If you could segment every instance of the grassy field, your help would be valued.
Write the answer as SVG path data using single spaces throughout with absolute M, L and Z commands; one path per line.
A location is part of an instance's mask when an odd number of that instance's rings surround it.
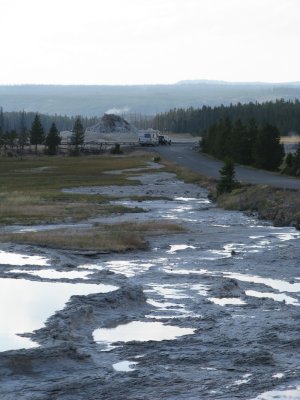
M 124 251 L 136 249 L 145 249 L 149 246 L 144 235 L 155 235 L 168 234 L 182 232 L 183 228 L 178 225 L 169 222 L 151 221 L 152 222 L 108 224 L 95 225 L 91 228 L 65 229 L 60 229 L 38 232 L 17 233 L 7 234 L 0 234 L 0 240 L 3 242 L 10 242 L 28 244 L 34 244 L 54 248 L 77 250 L 114 251 Z
M 151 156 L 138 154 L 128 157 L 121 156 L 81 157 L 74 158 L 68 157 L 54 157 L 26 158 L 22 160 L 7 158 L 0 158 L 0 224 L 31 224 L 81 220 L 96 215 L 118 212 L 124 212 L 128 210 L 126 207 L 109 205 L 109 196 L 65 194 L 60 189 L 79 186 L 128 185 L 138 183 L 131 180 L 127 181 L 128 174 L 107 174 L 106 171 L 141 167 L 145 167 Z
M 112 205 L 108 202 L 113 198 L 108 196 L 72 194 L 63 193 L 61 189 L 81 186 L 126 185 L 139 184 L 139 181 L 128 180 L 129 172 L 125 169 L 136 168 L 146 168 L 149 161 L 153 159 L 153 154 L 138 152 L 129 156 L 76 157 L 33 157 L 20 160 L 12 158 L 0 158 L 0 224 L 4 225 L 21 224 L 41 224 L 79 221 L 98 215 L 129 212 L 139 212 L 144 210 L 138 208 L 130 209 L 120 205 Z M 155 221 L 144 223 L 124 223 L 108 225 L 95 225 L 90 228 L 58 229 L 40 232 L 0 234 L 0 241 L 38 245 L 66 249 L 109 251 L 123 251 L 133 249 L 144 249 L 148 246 L 144 235 L 150 235 L 181 232 L 182 228 L 178 225 L 166 222 Z M 124 171 L 116 174 L 110 174 L 106 171 L 118 171 Z

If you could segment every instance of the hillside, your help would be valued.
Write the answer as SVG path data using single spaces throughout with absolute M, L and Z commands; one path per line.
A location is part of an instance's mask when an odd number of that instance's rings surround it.
M 271 84 L 263 83 L 233 83 L 214 81 L 185 81 L 172 85 L 146 85 L 124 86 L 90 86 L 36 85 L 22 85 L 0 86 L 0 105 L 6 111 L 17 111 L 21 110 L 52 114 L 92 116 L 101 115 L 106 112 L 115 114 L 118 110 L 122 113 L 137 113 L 152 115 L 177 107 L 187 108 L 191 106 L 198 107 L 205 105 L 215 106 L 222 104 L 226 105 L 239 103 L 260 102 L 281 98 L 286 99 L 300 99 L 300 83 Z

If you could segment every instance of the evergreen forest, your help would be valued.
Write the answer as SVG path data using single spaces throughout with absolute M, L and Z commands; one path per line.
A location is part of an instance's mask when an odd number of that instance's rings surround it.
M 284 148 L 280 141 L 280 134 L 277 127 L 267 123 L 259 126 L 255 119 L 251 119 L 245 124 L 239 119 L 233 123 L 228 117 L 212 125 L 209 129 L 207 134 L 202 140 L 202 150 L 207 153 L 212 155 L 217 158 L 222 159 L 229 157 L 235 162 L 240 164 L 249 165 L 264 169 L 273 171 L 278 169 L 282 162 L 284 157 Z
M 177 133 L 190 133 L 194 135 L 202 135 L 206 133 L 213 124 L 227 117 L 234 121 L 239 119 L 242 123 L 246 123 L 251 119 L 255 119 L 259 125 L 268 123 L 276 126 L 279 131 L 281 136 L 285 136 L 292 133 L 300 134 L 300 100 L 286 101 L 282 98 L 274 102 L 270 101 L 259 103 L 255 103 L 251 102 L 247 104 L 243 104 L 239 103 L 234 105 L 225 106 L 223 105 L 214 107 L 208 106 L 204 106 L 200 108 L 195 108 L 191 107 L 186 109 L 180 108 L 174 108 L 167 112 L 158 114 L 154 117 L 153 124 L 153 128 L 163 131 L 167 131 Z
M 25 130 L 29 130 L 36 116 L 36 112 L 27 112 L 23 111 L 15 112 L 8 112 L 4 111 L 2 107 L 0 107 L 0 128 L 2 132 L 13 131 L 20 133 Z M 49 131 L 54 122 L 59 131 L 63 131 L 67 130 L 71 131 L 73 127 L 76 120 L 77 116 L 56 115 L 40 114 L 39 113 L 39 117 L 44 130 Z M 99 117 L 80 117 L 82 124 L 84 128 L 94 125 L 98 122 Z

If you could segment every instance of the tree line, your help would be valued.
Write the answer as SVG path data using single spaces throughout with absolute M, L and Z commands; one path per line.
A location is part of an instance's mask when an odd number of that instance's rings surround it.
M 212 125 L 205 136 L 202 140 L 202 150 L 207 153 L 212 155 L 217 158 L 222 159 L 230 157 L 234 162 L 245 165 L 249 165 L 268 170 L 277 170 L 283 161 L 284 153 L 284 148 L 280 141 L 280 133 L 276 126 L 269 124 L 258 125 L 256 119 L 251 119 L 245 124 L 239 119 L 234 122 L 228 117 Z
M 13 130 L 20 134 L 25 127 L 29 130 L 35 118 L 36 114 L 35 112 L 24 112 L 26 111 L 8 112 L 4 111 L 2 107 L 0 107 L 0 128 L 4 131 L 11 131 Z M 54 123 L 59 131 L 63 131 L 67 130 L 71 131 L 75 123 L 77 116 L 70 117 L 65 115 L 59 115 L 57 114 L 53 115 L 41 114 L 39 113 L 38 115 L 44 130 L 47 132 L 50 130 L 52 123 Z M 80 116 L 81 122 L 84 128 L 94 125 L 98 122 L 99 118 L 97 117 L 86 117 Z
M 8 154 L 8 150 L 16 150 L 18 154 L 22 156 L 24 151 L 24 147 L 28 145 L 34 145 L 36 155 L 38 150 L 38 145 L 45 145 L 45 152 L 49 155 L 56 155 L 59 146 L 61 142 L 61 137 L 55 122 L 52 122 L 48 132 L 44 128 L 39 115 L 35 113 L 30 129 L 28 129 L 24 118 L 21 118 L 19 129 L 18 131 L 14 129 L 10 130 L 3 130 L 1 122 L 1 112 L 0 115 L 0 154 L 3 149 L 5 154 Z M 84 136 L 85 130 L 80 117 L 75 117 L 71 137 L 71 155 L 79 155 L 80 149 L 84 142 Z
M 189 133 L 196 135 L 205 133 L 211 126 L 221 119 L 228 117 L 233 120 L 241 120 L 244 124 L 250 119 L 255 119 L 258 124 L 270 123 L 278 128 L 282 136 L 292 133 L 300 134 L 300 100 L 286 101 L 282 98 L 274 102 L 270 101 L 259 103 L 255 103 L 251 102 L 247 104 L 243 104 L 239 103 L 234 105 L 226 106 L 223 105 L 214 107 L 204 106 L 201 108 L 195 108 L 191 107 L 186 109 L 180 108 L 174 108 L 167 112 L 158 114 L 153 118 L 153 128 L 163 131 L 168 131 L 176 133 Z

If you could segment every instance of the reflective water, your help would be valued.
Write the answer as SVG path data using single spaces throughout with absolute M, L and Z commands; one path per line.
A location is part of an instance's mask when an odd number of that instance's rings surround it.
M 273 390 L 262 394 L 251 400 L 273 400 L 277 399 L 282 400 L 299 400 L 300 398 L 300 386 L 297 386 L 293 387 L 289 388 L 291 389 L 283 390 Z
M 276 379 L 280 379 L 284 377 L 284 374 L 282 373 L 278 373 L 271 376 Z
M 178 251 L 182 250 L 191 249 L 196 249 L 196 247 L 191 245 L 179 244 L 175 245 L 170 245 L 170 250 L 167 251 L 167 253 L 171 253 L 169 254 L 176 253 Z
M 165 325 L 160 322 L 148 322 L 134 321 L 127 324 L 118 326 L 110 329 L 104 328 L 98 329 L 94 331 L 93 336 L 95 341 L 105 343 L 109 345 L 115 342 L 144 341 L 152 341 L 173 340 L 180 336 L 193 334 L 194 329 L 188 328 L 183 328 L 175 326 Z
M 91 272 L 81 271 L 59 271 L 47 269 L 43 270 L 32 270 L 14 269 L 9 271 L 9 272 L 14 273 L 24 273 L 42 278 L 57 280 L 66 278 L 71 280 L 78 279 L 88 279 L 88 277 L 87 277 L 90 273 Z
M 78 284 L 51 282 L 44 282 L 30 281 L 22 279 L 0 279 L 0 351 L 23 348 L 35 347 L 37 345 L 28 339 L 17 336 L 18 333 L 26 333 L 42 327 L 45 321 L 56 311 L 62 309 L 72 295 L 86 295 L 90 293 L 106 293 L 117 289 L 117 287 L 108 285 L 98 284 Z
M 209 300 L 216 304 L 221 306 L 232 305 L 245 305 L 246 303 L 246 302 L 238 298 L 208 298 L 208 300 Z
M 280 293 L 280 294 L 268 292 L 261 292 L 252 290 L 248 290 L 244 293 L 246 293 L 246 295 L 255 297 L 260 298 L 268 298 L 272 299 L 276 301 L 282 302 L 283 301 L 287 304 L 298 306 L 300 306 L 300 303 L 294 298 L 290 296 L 283 294 Z
M 28 265 L 45 266 L 49 264 L 49 260 L 47 258 L 38 256 L 30 256 L 25 254 L 21 254 L 12 252 L 0 251 L 0 264 L 15 265 L 21 266 Z
M 241 281 L 248 282 L 263 284 L 281 292 L 288 292 L 295 293 L 300 291 L 300 283 L 290 283 L 283 280 L 274 279 L 270 278 L 266 278 L 258 276 L 252 275 L 243 274 L 239 273 L 228 272 L 224 273 L 225 278 L 226 277 L 233 278 Z
M 133 261 L 135 260 L 126 261 L 118 260 L 114 260 L 112 261 L 106 262 L 104 263 L 104 267 L 116 273 L 122 274 L 126 276 L 127 277 L 131 277 L 139 273 L 147 271 L 150 268 L 155 265 L 155 264 L 148 262 L 145 260 L 141 260 Z
M 251 379 L 249 378 L 253 375 L 251 374 L 244 374 L 240 380 L 235 381 L 235 383 L 234 384 L 238 386 L 240 386 L 240 385 L 248 383 Z
M 136 369 L 134 368 L 138 363 L 139 362 L 125 361 L 127 360 L 123 361 L 113 364 L 113 367 L 116 371 L 121 372 L 128 372 L 133 371 Z

